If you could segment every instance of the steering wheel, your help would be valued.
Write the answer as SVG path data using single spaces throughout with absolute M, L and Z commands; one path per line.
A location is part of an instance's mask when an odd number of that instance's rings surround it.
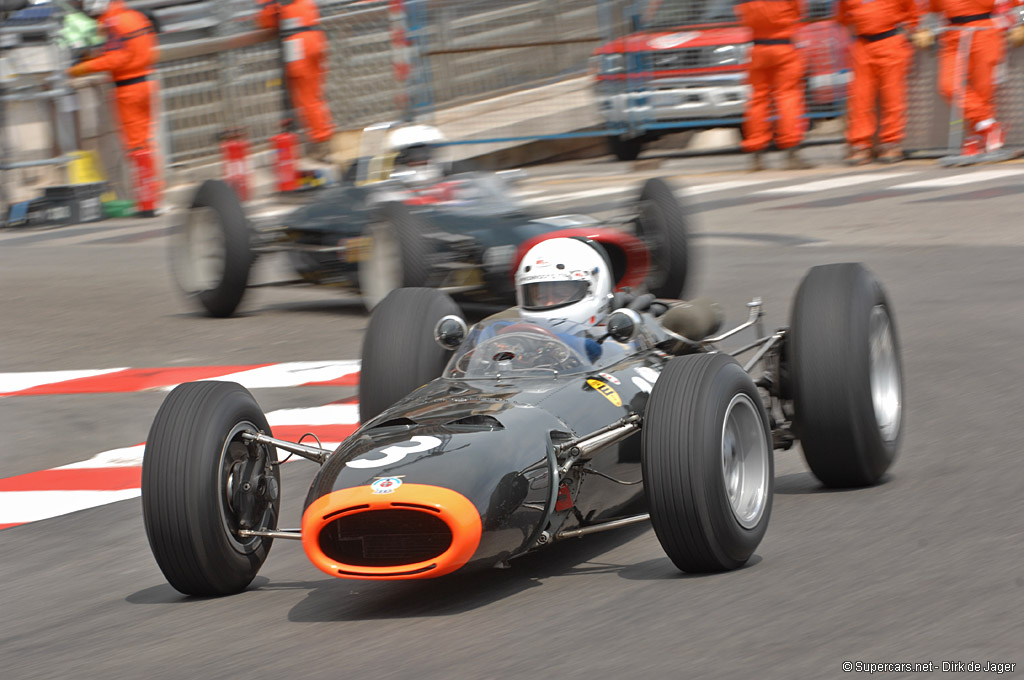
M 526 331 L 546 335 L 557 340 L 560 340 L 554 332 L 547 328 L 526 323 L 516 323 L 500 329 L 497 334 L 498 335 L 509 333 Z

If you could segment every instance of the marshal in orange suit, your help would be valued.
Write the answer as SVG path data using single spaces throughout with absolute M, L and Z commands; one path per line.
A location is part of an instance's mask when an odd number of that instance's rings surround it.
M 763 168 L 763 153 L 773 141 L 771 102 L 774 101 L 777 120 L 774 133 L 775 144 L 778 149 L 787 151 L 789 169 L 811 168 L 798 154 L 797 147 L 802 141 L 807 128 L 804 116 L 804 81 L 806 66 L 802 56 L 793 43 L 793 36 L 800 21 L 800 6 L 796 0 L 739 0 L 734 9 L 741 23 L 752 30 L 753 46 L 751 50 L 748 77 L 752 91 L 745 115 L 743 150 L 754 154 L 752 168 L 757 171 Z
M 948 102 L 962 104 L 964 116 L 973 134 L 966 135 L 962 152 L 967 155 L 998 150 L 1004 144 L 1004 130 L 995 117 L 995 69 L 1004 56 L 1004 29 L 1016 21 L 1009 15 L 993 16 L 998 0 L 930 0 L 931 10 L 942 15 L 953 30 L 944 31 L 940 41 L 939 64 L 939 91 Z M 957 63 L 957 56 L 965 31 L 955 29 L 973 29 L 966 67 Z M 1018 22 L 1009 32 L 1010 44 L 1019 45 L 1024 41 L 1024 32 Z M 915 36 L 915 43 L 920 47 L 928 46 L 933 38 L 925 31 L 919 31 Z M 1001 5 L 1020 5 L 1022 0 L 1012 0 Z M 966 84 L 961 80 L 962 74 L 966 74 Z M 958 99 L 958 91 L 962 92 L 962 99 Z
M 150 77 L 157 54 L 157 36 L 151 23 L 145 15 L 129 8 L 120 0 L 85 0 L 83 8 L 86 14 L 97 19 L 106 39 L 99 56 L 84 61 L 72 67 L 69 72 L 72 77 L 101 72 L 109 72 L 115 84 L 115 98 L 123 145 L 133 165 L 135 197 L 141 216 L 152 217 L 159 199 L 160 186 L 157 176 L 152 134 L 152 102 L 155 95 L 155 84 Z
M 327 39 L 320 26 L 320 15 L 314 0 L 259 0 L 260 11 L 256 21 L 262 28 L 277 28 L 282 39 L 286 75 L 292 101 L 306 127 L 308 139 L 312 142 L 313 151 L 310 155 L 322 160 L 328 154 L 328 143 L 334 130 L 330 112 L 323 98 L 323 82 L 325 75 L 327 59 Z
M 847 160 L 852 166 L 870 163 L 876 134 L 881 147 L 878 154 L 878 161 L 893 163 L 903 159 L 902 143 L 905 136 L 907 114 L 906 75 L 914 52 L 904 30 L 915 31 L 921 16 L 915 0 L 839 0 L 838 20 L 849 28 L 854 37 L 850 47 L 853 76 L 848 105 L 847 141 L 849 150 Z M 879 129 L 875 106 L 880 103 L 882 124 Z

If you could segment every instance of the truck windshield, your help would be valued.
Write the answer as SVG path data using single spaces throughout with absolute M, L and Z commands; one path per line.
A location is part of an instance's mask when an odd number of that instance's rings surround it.
M 667 29 L 694 24 L 725 22 L 735 22 L 736 18 L 733 9 L 733 0 L 662 0 L 654 3 L 648 13 L 646 25 L 648 29 Z
M 603 328 L 591 328 L 566 320 L 544 320 L 511 318 L 485 321 L 474 326 L 466 339 L 448 363 L 444 376 L 457 379 L 490 378 L 515 376 L 526 377 L 547 377 L 582 373 L 598 370 L 622 360 L 626 355 L 626 347 L 610 340 L 600 344 L 595 340 L 603 334 Z

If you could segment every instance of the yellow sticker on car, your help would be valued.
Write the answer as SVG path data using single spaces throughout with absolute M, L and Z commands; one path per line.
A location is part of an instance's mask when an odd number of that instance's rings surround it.
M 618 407 L 622 405 L 621 399 L 617 392 L 612 387 L 601 381 L 590 377 L 586 382 L 591 387 L 600 393 L 614 405 Z
M 353 238 L 344 239 L 342 243 L 343 247 L 342 256 L 343 261 L 347 263 L 358 263 L 367 259 L 371 251 L 373 245 L 372 238 L 368 237 L 355 237 Z

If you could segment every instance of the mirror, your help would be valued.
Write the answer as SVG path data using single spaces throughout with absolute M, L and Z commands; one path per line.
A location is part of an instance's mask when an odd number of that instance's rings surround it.
M 642 320 L 639 314 L 634 310 L 626 308 L 620 308 L 609 315 L 606 322 L 607 336 L 618 342 L 623 343 L 629 342 L 635 338 L 642 324 Z
M 468 332 L 468 326 L 464 319 L 455 315 L 446 315 L 439 320 L 435 327 L 434 336 L 437 343 L 446 350 L 455 350 L 462 344 Z

